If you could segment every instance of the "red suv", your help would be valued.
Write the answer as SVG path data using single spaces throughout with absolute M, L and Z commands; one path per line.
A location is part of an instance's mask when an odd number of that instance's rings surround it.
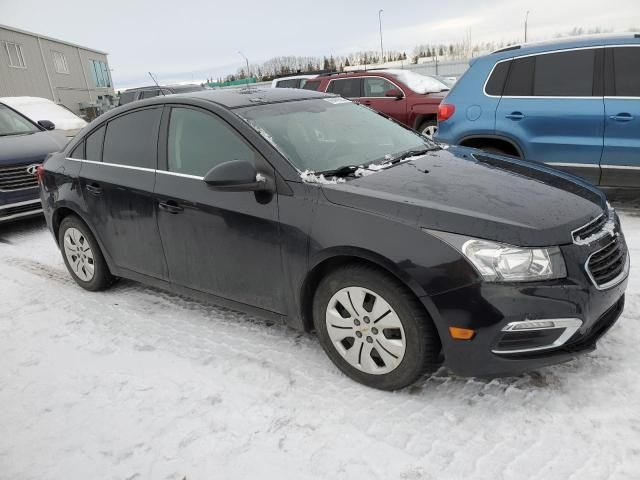
M 303 88 L 325 92 L 335 93 L 372 108 L 383 113 L 431 138 L 437 130 L 437 114 L 439 104 L 448 91 L 448 87 L 437 79 L 407 70 L 393 69 L 358 71 L 346 73 L 322 74 L 315 79 L 307 81 Z

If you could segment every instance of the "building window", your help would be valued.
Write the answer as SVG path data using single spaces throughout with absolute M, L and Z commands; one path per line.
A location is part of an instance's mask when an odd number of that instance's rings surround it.
M 16 68 L 26 68 L 26 64 L 24 58 L 22 50 L 21 45 L 16 43 L 4 42 L 9 61 L 9 66 Z
M 111 87 L 111 82 L 107 64 L 104 62 L 96 60 L 89 60 L 90 68 L 93 80 L 97 88 L 98 87 L 103 87 L 101 88 Z
M 52 54 L 54 66 L 56 72 L 62 74 L 69 74 L 69 70 L 67 61 L 66 57 L 63 53 L 56 51 L 52 51 Z

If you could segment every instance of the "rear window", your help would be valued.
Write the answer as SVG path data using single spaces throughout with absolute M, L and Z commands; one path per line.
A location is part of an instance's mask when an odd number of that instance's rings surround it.
M 319 87 L 321 82 L 319 80 L 313 81 L 310 80 L 305 83 L 302 88 L 306 90 L 312 90 L 317 91 Z
M 615 96 L 640 97 L 640 47 L 620 47 L 612 49 L 613 53 L 615 78 Z
M 86 139 L 86 149 L 85 158 L 88 160 L 98 161 L 102 161 L 102 146 L 106 128 L 103 126 L 97 130 L 91 133 Z
M 505 61 L 497 64 L 494 68 L 487 82 L 485 89 L 486 94 L 496 96 L 502 96 L 504 88 L 511 61 Z
M 279 88 L 299 88 L 300 80 L 301 79 L 289 79 L 285 80 L 282 80 L 277 82 L 276 87 Z
M 136 92 L 132 91 L 133 92 L 125 92 L 120 95 L 120 105 L 123 105 L 130 102 L 134 101 Z
M 361 87 L 362 83 L 361 78 L 353 78 L 351 79 L 342 79 L 332 80 L 329 85 L 328 92 L 335 93 L 344 97 L 349 98 L 360 97 L 362 96 Z

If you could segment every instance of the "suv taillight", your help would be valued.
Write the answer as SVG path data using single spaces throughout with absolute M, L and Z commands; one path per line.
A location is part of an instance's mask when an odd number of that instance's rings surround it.
M 440 121 L 445 121 L 449 119 L 455 112 L 455 106 L 451 104 L 447 104 L 441 103 L 438 108 L 437 120 Z

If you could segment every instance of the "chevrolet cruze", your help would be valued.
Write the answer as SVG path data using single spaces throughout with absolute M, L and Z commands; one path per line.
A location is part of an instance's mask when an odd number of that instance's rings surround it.
M 491 376 L 516 373 L 564 361 L 589 350 L 622 313 L 629 266 L 629 255 L 617 216 L 600 191 L 579 179 L 542 166 L 462 147 L 441 148 L 422 136 L 376 112 L 337 96 L 303 90 L 254 88 L 231 91 L 207 91 L 153 98 L 115 109 L 88 125 L 61 153 L 50 156 L 38 172 L 44 213 L 72 278 L 86 290 L 103 290 L 122 277 L 262 315 L 280 318 L 295 328 L 315 331 L 329 358 L 348 376 L 369 386 L 389 390 L 403 388 L 442 363 L 457 374 Z

